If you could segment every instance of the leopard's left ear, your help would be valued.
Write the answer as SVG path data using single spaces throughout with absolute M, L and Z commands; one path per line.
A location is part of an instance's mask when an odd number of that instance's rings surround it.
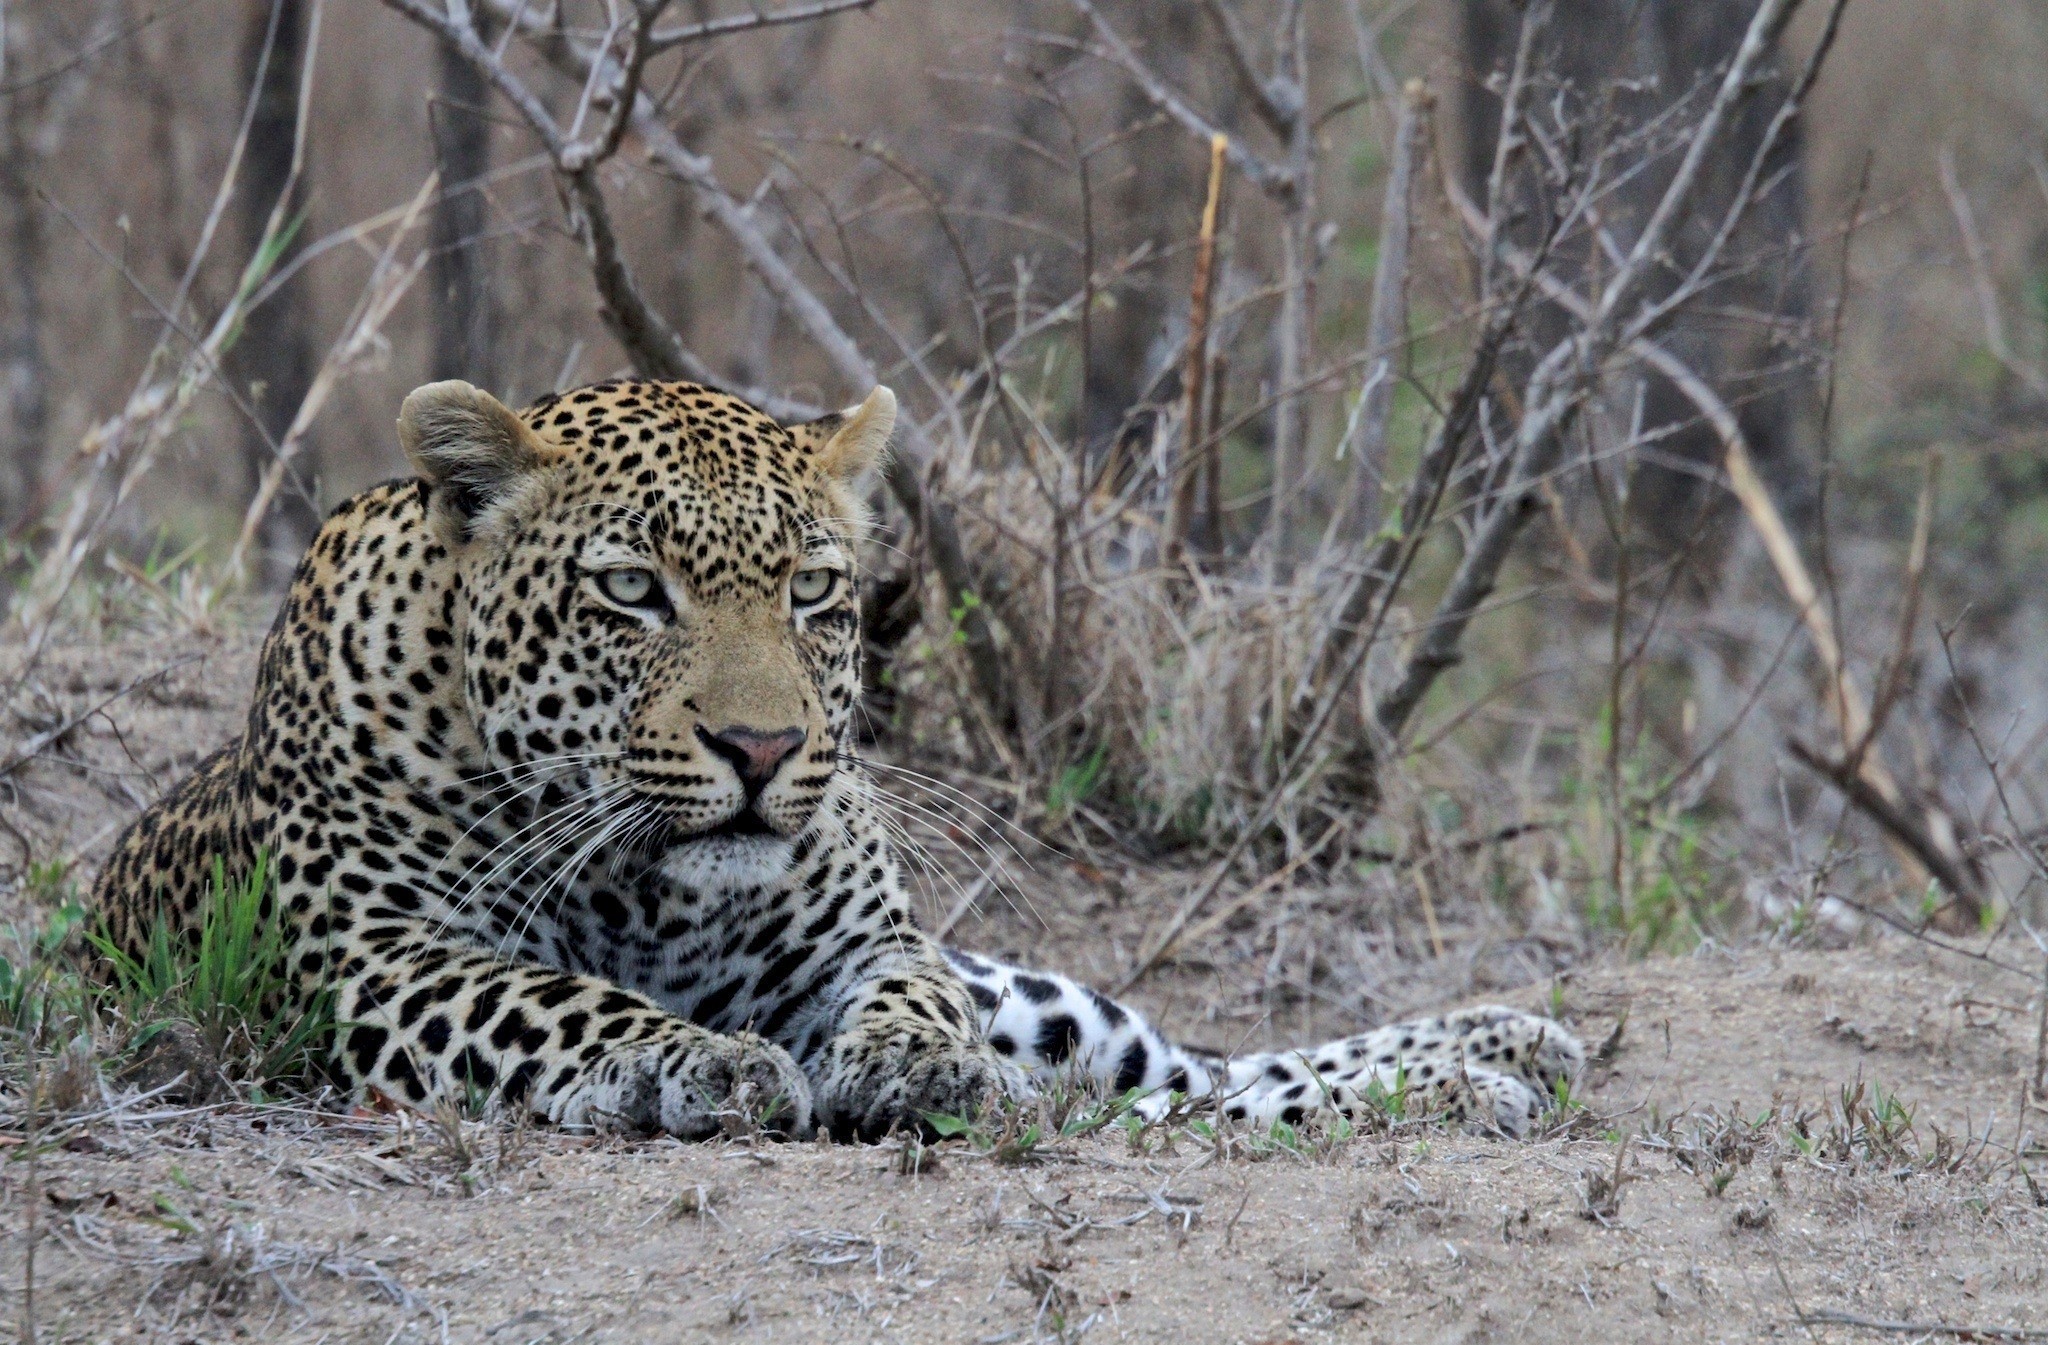
M 896 419 L 897 401 L 889 387 L 877 385 L 862 403 L 815 420 L 787 428 L 800 446 L 811 452 L 825 475 L 848 483 L 879 463 L 886 452 Z

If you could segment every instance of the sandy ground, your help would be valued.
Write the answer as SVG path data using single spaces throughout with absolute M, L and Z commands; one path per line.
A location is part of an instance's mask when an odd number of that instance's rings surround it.
M 1827 951 L 1748 946 L 1673 960 L 1583 964 L 1557 977 L 1555 952 L 1528 940 L 1471 939 L 1429 972 L 1399 958 L 1399 934 L 1367 950 L 1388 973 L 1353 992 L 1327 966 L 1292 998 L 1279 945 L 1253 967 L 1227 930 L 1134 992 L 1173 1029 L 1207 1042 L 1331 1032 L 1472 994 L 1562 1013 L 1593 1043 L 1620 1038 L 1584 1086 L 1586 1110 L 1550 1138 L 1511 1146 L 1414 1123 L 1291 1151 L 1237 1137 L 1217 1145 L 1186 1129 L 1060 1141 L 1015 1164 L 956 1140 L 930 1149 L 595 1140 L 492 1124 L 284 1109 L 85 1106 L 38 1146 L 0 1129 L 0 1284 L 18 1317 L 30 1246 L 40 1339 L 567 1342 L 584 1340 L 1291 1341 L 1915 1339 L 1839 1319 L 2048 1333 L 2048 1168 L 2038 1150 L 2013 1158 L 2022 1081 L 2035 1067 L 2039 983 L 1903 939 Z M 6 779 L 0 814 L 25 857 L 74 856 L 84 878 L 119 822 L 232 729 L 249 678 L 249 641 L 188 641 L 52 654 L 0 733 L 0 761 L 77 718 Z M 1066 861 L 1033 865 L 1013 896 L 959 922 L 957 941 L 1107 975 L 1173 876 Z M 172 672 L 138 687 L 134 676 L 169 662 Z

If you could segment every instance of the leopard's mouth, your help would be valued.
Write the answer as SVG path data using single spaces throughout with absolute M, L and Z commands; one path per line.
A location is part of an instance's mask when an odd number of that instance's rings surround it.
M 746 807 L 727 820 L 708 829 L 693 833 L 681 839 L 688 840 L 719 838 L 779 837 L 780 833 L 776 832 L 752 807 Z
M 642 845 L 651 850 L 668 850 L 699 842 L 721 840 L 783 840 L 787 838 L 768 823 L 753 806 L 746 806 L 724 820 L 708 826 L 690 826 L 673 813 L 673 806 L 656 799 L 648 799 L 658 809 L 669 814 L 665 823 L 646 838 Z

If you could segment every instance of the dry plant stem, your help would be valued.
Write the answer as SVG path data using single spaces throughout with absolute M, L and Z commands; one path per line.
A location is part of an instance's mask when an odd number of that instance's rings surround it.
M 39 1213 L 42 1202 L 39 1161 L 44 1139 L 41 1100 L 41 1026 L 40 1022 L 26 1043 L 30 1062 L 27 1102 L 29 1113 L 27 1168 L 25 1176 L 25 1197 L 28 1205 L 27 1220 L 24 1236 L 21 1335 L 23 1345 L 37 1345 L 39 1334 L 36 1319 L 35 1290 L 35 1259 L 40 1231 Z
M 1943 456 L 1939 448 L 1930 448 L 1924 456 L 1921 486 L 1916 505 L 1914 527 L 1905 569 L 1905 583 L 1892 656 L 1877 684 L 1869 725 L 1862 738 L 1849 746 L 1844 758 L 1845 768 L 1856 772 L 1882 729 L 1905 686 L 1917 624 L 1930 536 L 1934 497 Z
M 1440 960 L 1445 956 L 1445 947 L 1440 930 L 1426 864 L 1417 864 L 1413 870 L 1414 877 L 1433 957 Z
M 1610 489 L 1589 438 L 1586 445 L 1588 473 L 1614 552 L 1614 595 L 1611 609 L 1605 759 L 1609 814 L 1609 891 L 1625 912 L 1630 909 L 1625 862 L 1628 833 L 1627 810 L 1622 777 L 1623 704 L 1628 660 L 1626 654 L 1627 618 L 1632 581 L 1624 497 L 1620 489 Z
M 1170 503 L 1163 527 L 1161 562 L 1171 572 L 1179 569 L 1194 510 L 1198 478 L 1196 454 L 1204 419 L 1209 353 L 1208 330 L 1211 316 L 1217 225 L 1229 139 L 1220 133 L 1212 139 L 1207 191 L 1202 214 L 1191 292 L 1190 325 L 1183 379 L 1185 394 L 1184 432 L 1180 456 L 1172 473 Z
M 2032 1083 L 2032 1098 L 2036 1105 L 2048 1104 L 2048 950 L 2044 950 L 2041 983 L 2042 1001 L 2037 1016 L 2037 1041 Z M 2023 1125 L 2026 1112 L 2023 1106 L 2021 1114 Z
M 595 173 L 629 128 L 654 162 L 691 188 L 704 212 L 738 246 L 745 262 L 847 382 L 864 389 L 880 382 L 876 369 L 822 301 L 784 260 L 750 211 L 724 189 L 710 160 L 687 150 L 662 120 L 652 98 L 639 88 L 638 70 L 652 54 L 653 37 L 639 41 L 625 66 L 608 50 L 584 50 L 538 25 L 522 4 L 491 0 L 513 33 L 525 33 L 546 60 L 587 87 L 608 87 L 614 108 L 606 132 L 595 145 L 570 140 L 545 105 L 479 37 L 467 16 L 440 12 L 422 0 L 384 0 L 389 6 L 441 37 L 480 69 L 541 139 L 576 203 L 607 323 L 638 366 L 653 377 L 703 377 L 707 374 L 640 292 L 619 250 Z M 905 452 L 893 453 L 883 467 L 884 481 L 925 538 L 929 556 L 961 634 L 971 682 L 998 724 L 1007 723 L 1012 710 L 1002 660 L 949 506 L 929 498 L 920 468 L 933 457 L 929 442 L 913 420 L 904 426 Z M 784 23 L 820 17 L 847 7 L 824 4 L 784 12 Z M 648 24 L 666 8 L 665 0 L 646 0 L 636 8 Z

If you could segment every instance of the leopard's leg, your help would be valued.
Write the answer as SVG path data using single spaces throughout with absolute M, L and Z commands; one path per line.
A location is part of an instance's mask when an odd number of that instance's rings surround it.
M 351 1082 L 419 1107 L 481 1091 L 561 1125 L 663 1132 L 691 1139 L 718 1133 L 737 1105 L 784 1133 L 806 1134 L 812 1121 L 807 1080 L 784 1049 L 749 1033 L 717 1034 L 672 1015 L 647 998 L 600 979 L 500 959 L 419 919 L 391 919 L 389 910 L 372 911 L 373 926 L 343 928 L 351 918 L 338 901 L 332 921 L 310 921 L 301 944 L 301 972 L 328 963 L 337 1021 L 336 1062 Z
M 993 1049 L 1042 1083 L 1064 1069 L 1092 1078 L 1119 1097 L 1134 1088 L 1156 1097 L 1162 1108 L 1169 1094 L 1207 1095 L 1219 1058 L 1171 1043 L 1137 1012 L 1062 975 L 1027 970 L 949 948 L 944 955 L 963 980 L 975 1004 L 982 1030 Z
M 1557 1082 L 1574 1077 L 1584 1061 L 1583 1045 L 1556 1021 L 1488 1004 L 1441 1016 L 1391 1024 L 1360 1035 L 1293 1052 L 1274 1052 L 1234 1059 L 1224 1092 L 1241 1094 L 1225 1110 L 1256 1120 L 1295 1122 L 1321 1104 L 1358 1119 L 1369 1109 L 1441 1114 L 1483 1130 L 1520 1138 L 1554 1102 Z
M 1479 1006 L 1436 1018 L 1394 1024 L 1360 1035 L 1307 1048 L 1236 1056 L 1227 1060 L 1172 1043 L 1133 1010 L 1056 973 L 1030 971 L 950 949 L 946 954 L 973 994 L 984 1030 L 994 1048 L 1042 1081 L 1060 1068 L 1075 1068 L 1119 1093 L 1136 1086 L 1149 1094 L 1137 1104 L 1141 1116 L 1163 1115 L 1172 1093 L 1216 1097 L 1224 1116 L 1254 1124 L 1299 1123 L 1320 1112 L 1338 1112 L 1357 1120 L 1393 1105 L 1442 1114 L 1509 1137 L 1525 1134 L 1550 1104 L 1557 1080 L 1573 1076 L 1584 1061 L 1583 1046 L 1556 1022 L 1496 1006 Z
M 1525 1013 L 1499 1005 L 1482 1005 L 1459 1009 L 1442 1017 L 1446 1026 L 1458 1035 L 1467 1064 L 1514 1075 L 1548 1098 L 1556 1096 L 1560 1084 L 1576 1079 L 1588 1059 L 1584 1044 L 1569 1029 L 1547 1017 Z
M 127 827 L 95 880 L 93 903 L 108 941 L 128 957 L 144 960 L 155 926 L 164 922 L 174 938 L 196 942 L 205 918 L 204 906 L 217 861 L 231 883 L 245 879 L 255 855 L 241 832 L 235 800 L 238 777 L 244 767 L 241 741 L 236 740 L 203 760 L 195 771 Z M 272 919 L 271 894 L 265 892 L 260 917 Z
M 997 1096 L 1024 1093 L 1024 1075 L 990 1048 L 980 1030 L 967 989 L 931 941 L 904 921 L 849 962 L 837 989 L 821 997 L 821 1011 L 792 1023 L 792 1031 L 805 1040 L 797 1049 L 809 1072 L 818 1123 L 836 1138 L 876 1138 L 902 1126 L 917 1127 L 932 1115 L 973 1115 Z

